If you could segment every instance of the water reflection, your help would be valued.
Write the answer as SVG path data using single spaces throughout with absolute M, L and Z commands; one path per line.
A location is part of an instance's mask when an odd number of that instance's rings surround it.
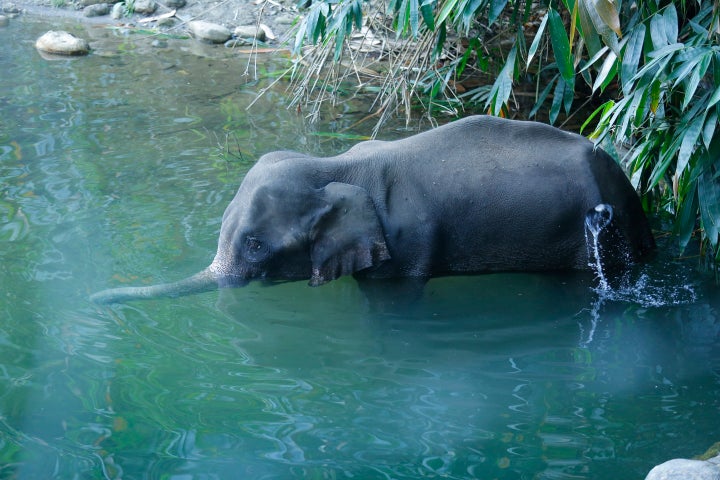
M 87 295 L 111 283 L 155 283 L 180 278 L 207 265 L 214 254 L 222 212 L 251 163 L 263 152 L 286 147 L 314 153 L 334 153 L 348 147 L 348 141 L 316 135 L 285 107 L 281 89 L 249 111 L 244 110 L 260 83 L 243 78 L 227 55 L 198 57 L 178 49 L 154 50 L 139 37 L 93 28 L 95 54 L 83 59 L 46 62 L 37 57 L 31 42 L 50 26 L 20 18 L 0 33 L 0 250 L 0 478 L 20 478 L 422 478 L 642 478 L 652 465 L 673 456 L 697 454 L 720 437 L 718 421 L 720 358 L 717 289 L 680 264 L 644 272 L 652 302 L 629 297 L 599 298 L 592 275 L 498 275 L 433 279 L 412 302 L 407 288 L 385 284 L 369 297 L 349 278 L 314 289 L 298 283 L 230 289 L 190 297 L 100 308 L 87 302 Z M 348 106 L 338 127 L 354 124 L 353 106 Z M 694 295 L 669 301 L 686 284 Z M 228 137 L 230 149 L 218 148 Z

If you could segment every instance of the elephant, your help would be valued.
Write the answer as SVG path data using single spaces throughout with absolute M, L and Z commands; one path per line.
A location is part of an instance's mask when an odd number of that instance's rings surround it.
M 216 255 L 209 267 L 181 281 L 150 286 L 114 288 L 96 293 L 90 299 L 101 304 L 157 297 L 173 297 L 221 287 L 242 286 L 253 280 L 270 282 L 307 280 L 315 287 L 348 274 L 362 283 L 399 278 L 427 281 L 430 277 L 505 272 L 530 272 L 591 270 L 596 263 L 589 235 L 595 235 L 605 269 L 626 269 L 655 250 L 654 238 L 638 196 L 621 167 L 611 156 L 582 136 L 541 123 L 473 115 L 397 141 L 363 140 L 344 153 L 330 157 L 316 157 L 288 150 L 264 154 L 247 173 L 223 216 Z

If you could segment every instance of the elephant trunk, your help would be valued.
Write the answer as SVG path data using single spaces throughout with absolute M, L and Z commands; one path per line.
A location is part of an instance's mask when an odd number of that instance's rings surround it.
M 218 275 L 209 267 L 191 276 L 176 282 L 147 286 L 114 288 L 101 291 L 91 295 L 90 300 L 95 303 L 100 304 L 121 303 L 134 300 L 148 299 L 162 297 L 177 297 L 190 294 L 203 292 L 212 290 L 217 288 L 217 283 Z

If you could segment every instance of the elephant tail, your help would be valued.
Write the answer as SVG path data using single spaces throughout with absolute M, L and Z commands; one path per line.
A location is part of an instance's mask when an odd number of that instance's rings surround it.
M 146 286 L 113 288 L 100 291 L 90 296 L 90 300 L 97 304 L 102 304 L 121 303 L 136 300 L 164 297 L 176 297 L 213 290 L 217 288 L 217 274 L 209 267 L 191 276 L 176 282 Z

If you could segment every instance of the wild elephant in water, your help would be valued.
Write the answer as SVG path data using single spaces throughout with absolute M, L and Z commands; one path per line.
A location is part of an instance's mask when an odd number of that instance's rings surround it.
M 92 301 L 108 303 L 163 296 L 178 296 L 221 286 L 241 286 L 252 280 L 307 280 L 316 287 L 346 274 L 363 281 L 393 278 L 414 278 L 422 281 L 434 276 L 515 271 L 587 270 L 595 261 L 587 240 L 588 229 L 596 231 L 604 268 L 623 267 L 637 261 L 654 248 L 654 240 L 637 195 L 621 168 L 610 156 L 584 137 L 535 122 L 514 121 L 486 116 L 472 116 L 398 141 L 365 141 L 334 157 L 318 157 L 287 151 L 267 153 L 250 169 L 224 214 L 215 258 L 205 270 L 178 282 L 151 286 L 115 288 L 93 294 Z

